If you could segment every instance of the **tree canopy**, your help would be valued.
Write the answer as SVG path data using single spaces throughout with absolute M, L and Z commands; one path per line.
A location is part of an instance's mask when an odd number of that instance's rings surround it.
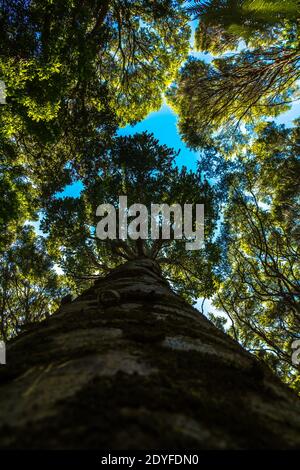
M 36 236 L 31 226 L 24 226 L 18 234 L 18 238 L 10 247 L 6 252 L 0 255 L 0 324 L 1 338 L 6 340 L 33 324 L 46 318 L 58 308 L 62 296 L 68 292 L 68 287 L 62 276 L 58 275 L 54 268 L 54 262 L 46 251 L 45 240 L 41 237 Z
M 177 152 L 160 144 L 151 134 L 143 133 L 130 137 L 118 137 L 104 155 L 89 155 L 89 161 L 94 163 L 93 167 L 88 169 L 83 179 L 84 187 L 79 198 L 66 197 L 62 198 L 54 197 L 47 207 L 42 226 L 49 235 L 48 242 L 49 251 L 65 271 L 75 277 L 75 281 L 83 282 L 109 270 L 123 261 L 143 256 L 155 259 L 161 264 L 166 276 L 173 283 L 175 288 L 188 298 L 194 298 L 205 293 L 213 294 L 214 286 L 213 265 L 218 256 L 218 250 L 213 241 L 218 215 L 217 206 L 213 190 L 199 168 L 195 174 L 183 167 L 180 171 L 174 162 Z M 115 240 L 100 240 L 96 235 L 96 227 L 99 219 L 96 215 L 96 210 L 99 203 L 112 204 L 118 213 L 119 195 L 127 196 L 127 206 L 134 204 L 144 204 L 148 210 L 148 226 L 150 232 L 151 218 L 151 204 L 178 204 L 182 207 L 186 204 L 205 204 L 205 233 L 206 249 L 191 251 L 186 250 L 184 241 L 175 239 L 171 215 L 170 240 L 159 239 L 155 240 L 133 240 L 129 238 L 125 241 L 120 238 L 117 231 Z M 128 216 L 129 221 L 136 218 Z
M 238 0 L 195 2 L 191 9 L 199 18 L 199 24 L 195 36 L 195 43 L 197 50 L 213 54 L 213 61 L 209 63 L 192 57 L 183 67 L 174 86 L 169 93 L 169 100 L 179 114 L 180 119 L 179 126 L 183 138 L 191 147 L 198 147 L 215 131 L 235 132 L 238 126 L 244 123 L 252 124 L 267 116 L 275 117 L 289 109 L 291 103 L 299 97 L 299 26 L 297 2 L 287 1 L 258 1 Z
M 18 218 L 20 222 L 36 217 L 36 211 L 46 204 L 49 197 L 80 177 L 81 169 L 86 163 L 85 156 L 90 153 L 92 144 L 102 149 L 110 142 L 118 127 L 141 120 L 150 111 L 160 107 L 164 90 L 174 78 L 177 68 L 187 55 L 190 28 L 187 14 L 182 7 L 182 0 L 164 0 L 157 2 L 134 0 L 88 1 L 83 3 L 76 1 L 1 1 L 0 32 L 0 78 L 6 85 L 6 104 L 0 106 L 1 183 L 3 191 L 3 217 L 1 214 L 1 228 L 8 234 Z M 13 201 L 18 201 L 19 217 L 13 210 Z M 7 239 L 13 238 L 12 231 Z
M 290 128 L 270 122 L 259 125 L 256 131 L 256 137 L 249 136 L 247 142 L 234 149 L 230 159 L 224 148 L 222 153 L 219 147 L 211 147 L 207 149 L 203 158 L 203 169 L 207 171 L 207 175 L 216 174 L 215 190 L 223 202 L 223 219 L 218 245 L 221 250 L 221 255 L 217 270 L 219 282 L 215 299 L 215 305 L 227 313 L 231 321 L 230 333 L 244 345 L 266 361 L 288 380 L 297 382 L 296 367 L 291 362 L 291 343 L 299 337 L 299 281 L 300 277 L 299 264 L 299 127 Z

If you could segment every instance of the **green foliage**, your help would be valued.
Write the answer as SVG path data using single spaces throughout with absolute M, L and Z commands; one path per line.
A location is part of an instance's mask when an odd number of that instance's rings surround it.
M 154 258 L 161 263 L 164 273 L 172 282 L 175 288 L 186 296 L 197 296 L 205 292 L 212 293 L 214 289 L 212 267 L 219 254 L 212 240 L 217 218 L 217 208 L 214 204 L 214 193 L 208 182 L 203 179 L 200 168 L 197 173 L 188 172 L 186 168 L 178 169 L 174 164 L 174 159 L 177 155 L 175 151 L 159 144 L 151 134 L 144 133 L 133 136 L 117 138 L 100 158 L 97 154 L 89 155 L 89 160 L 94 162 L 94 166 L 89 168 L 82 178 L 84 188 L 79 198 L 54 198 L 48 206 L 42 226 L 49 234 L 48 245 L 51 253 L 66 272 L 81 280 L 95 276 L 119 264 L 126 259 L 142 256 Z M 150 218 L 150 203 L 167 204 L 179 203 L 182 207 L 185 203 L 195 204 L 204 203 L 206 219 L 206 250 L 186 251 L 184 241 L 174 240 L 171 233 L 171 240 L 133 240 L 129 238 L 125 242 L 119 239 L 112 241 L 108 240 L 102 241 L 95 236 L 95 229 L 99 220 L 96 216 L 96 209 L 99 204 L 110 203 L 117 209 L 120 195 L 128 195 L 128 207 L 134 203 L 143 203 L 148 209 Z
M 1 2 L 0 31 L 0 78 L 6 84 L 6 104 L 0 106 L 0 141 L 1 229 L 0 250 L 6 251 L 16 240 L 26 220 L 36 220 L 38 212 L 46 206 L 53 195 L 85 174 L 94 162 L 88 157 L 95 152 L 100 159 L 119 125 L 136 122 L 146 116 L 149 111 L 161 107 L 163 90 L 173 80 L 176 70 L 187 54 L 190 30 L 187 15 L 183 9 L 181 0 L 162 0 L 157 2 L 136 0 L 89 0 L 85 2 L 74 1 L 42 0 L 28 1 L 19 0 L 12 2 Z
M 195 5 L 190 6 L 189 11 L 194 14 L 199 18 L 199 24 L 195 35 L 196 47 L 200 50 L 210 52 L 214 54 L 219 54 L 229 50 L 235 50 L 241 40 L 246 42 L 249 48 L 270 45 L 283 39 L 290 42 L 292 39 L 296 39 L 297 19 L 299 12 L 299 5 L 293 0 L 223 0 L 225 1 L 213 0 L 204 2 L 200 1 L 195 1 Z M 289 40 L 286 33 L 289 32 Z
M 246 347 L 254 352 L 271 366 L 285 380 L 291 382 L 295 380 L 297 368 L 291 362 L 292 351 L 291 342 L 299 337 L 300 319 L 300 263 L 299 245 L 300 237 L 299 180 L 297 176 L 300 172 L 299 149 L 299 127 L 288 129 L 270 122 L 256 128 L 257 136 L 234 152 L 231 162 L 224 157 L 223 167 L 219 164 L 219 180 L 216 184 L 222 187 L 224 199 L 224 219 L 219 242 L 223 250 L 222 262 L 218 271 L 221 282 L 216 297 L 215 305 L 225 311 L 233 322 L 230 333 Z
M 90 164 L 86 158 L 95 142 L 100 150 L 109 144 L 119 125 L 136 122 L 146 116 L 149 111 L 161 107 L 163 90 L 171 82 L 178 67 L 187 54 L 189 34 L 188 17 L 183 9 L 181 0 L 162 0 L 158 2 L 135 0 L 89 0 L 83 3 L 78 1 L 42 0 L 29 1 L 17 0 L 1 3 L 0 30 L 0 78 L 6 84 L 6 104 L 0 106 L 1 184 L 3 198 L 1 202 L 1 224 L 3 243 L 12 241 L 25 220 L 34 219 L 36 211 L 42 209 L 52 195 L 80 177 L 84 167 Z
M 40 321 L 46 318 L 58 308 L 61 296 L 68 291 L 67 285 L 65 283 L 63 277 L 56 274 L 53 263 L 46 251 L 44 239 L 36 237 L 32 227 L 28 226 L 24 226 L 20 231 L 17 239 L 6 252 L 0 255 L 0 338 L 6 340 L 18 333 L 35 322 Z
M 213 314 L 215 313 L 209 312 L 208 312 L 207 316 L 212 323 L 218 328 L 224 332 L 226 331 L 225 327 L 227 320 L 225 317 L 218 315 Z
M 299 336 L 299 171 L 299 121 L 292 130 L 265 121 L 266 116 L 277 117 L 299 96 L 299 5 L 293 0 L 194 0 L 189 11 L 200 19 L 195 38 L 197 50 L 214 55 L 211 64 L 191 58 L 178 70 L 188 54 L 190 29 L 184 0 L 34 0 L 1 1 L 0 32 L 0 78 L 6 85 L 7 103 L 0 106 L 0 262 L 0 336 L 7 339 L 53 312 L 58 307 L 60 297 L 71 290 L 78 292 L 90 285 L 91 280 L 128 259 L 141 256 L 155 258 L 175 290 L 190 301 L 198 297 L 215 297 L 216 306 L 227 313 L 232 323 L 228 332 L 271 367 L 299 391 L 299 375 L 291 363 L 291 341 Z M 140 202 L 149 208 L 151 203 L 205 204 L 205 250 L 187 252 L 184 242 L 173 239 L 167 241 L 99 240 L 95 235 L 97 205 L 104 203 L 118 205 L 118 196 L 128 195 L 128 205 Z M 176 151 L 158 143 L 151 134 L 115 138 L 118 127 L 136 123 L 161 106 L 164 92 L 173 83 L 168 92 L 168 100 L 178 114 L 180 134 L 190 147 L 201 148 L 200 165 L 195 173 L 175 167 Z M 59 197 L 58 193 L 75 180 L 84 183 L 80 198 Z M 37 237 L 26 223 L 37 219 L 42 212 L 45 238 Z M 225 319 L 210 312 L 209 317 L 220 329 L 224 329 Z M 66 273 L 59 276 L 55 263 Z
M 119 122 L 124 124 L 142 119 L 149 111 L 161 107 L 163 89 L 171 82 L 178 67 L 187 54 L 189 31 L 186 15 L 181 7 L 182 1 L 164 0 L 159 2 L 118 0 L 109 1 L 91 0 L 87 2 L 51 0 L 37 0 L 33 2 L 18 1 L 14 2 L 3 2 L 0 27 L 1 31 L 0 78 L 6 83 L 7 105 L 1 108 L 1 132 L 8 137 L 21 130 L 48 140 L 81 123 L 77 123 L 78 114 L 85 114 L 82 123 L 93 118 L 93 125 L 103 125 L 102 110 L 110 110 L 115 113 Z

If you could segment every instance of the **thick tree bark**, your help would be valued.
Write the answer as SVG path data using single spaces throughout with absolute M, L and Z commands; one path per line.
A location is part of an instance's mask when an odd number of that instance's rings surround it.
M 71 303 L 63 305 L 55 315 L 13 340 L 7 350 L 7 365 L 0 368 L 0 448 L 97 448 L 101 447 L 127 449 L 134 448 L 295 448 L 300 446 L 300 403 L 297 397 L 264 366 L 173 292 L 160 275 L 158 266 L 150 260 L 138 260 L 127 263 L 99 281 Z

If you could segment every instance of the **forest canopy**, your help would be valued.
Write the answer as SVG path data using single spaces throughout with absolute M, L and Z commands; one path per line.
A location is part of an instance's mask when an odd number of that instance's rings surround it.
M 0 339 L 7 339 L 54 313 L 65 295 L 78 295 L 97 278 L 127 260 L 141 256 L 156 258 L 173 289 L 191 303 L 212 298 L 215 307 L 209 316 L 222 330 L 227 319 L 227 332 L 267 364 L 284 380 L 300 391 L 299 366 L 291 362 L 291 343 L 300 337 L 300 309 L 299 118 L 289 126 L 278 123 L 277 117 L 293 107 L 299 99 L 300 58 L 298 2 L 290 0 L 197 0 L 190 2 L 179 0 L 28 0 L 2 0 L 0 22 L 0 79 L 5 84 L 6 100 L 0 107 L 0 255 L 1 269 L 0 292 Z M 205 207 L 205 248 L 195 252 L 185 250 L 184 245 L 173 238 L 169 242 L 101 241 L 95 237 L 96 209 L 101 202 L 116 205 L 120 194 L 127 194 L 131 203 L 203 203 Z M 147 132 L 120 137 L 120 128 L 140 122 L 166 101 L 177 114 L 179 134 L 186 145 L 198 152 L 198 168 L 191 170 L 177 165 L 178 150 L 160 144 L 153 134 Z M 78 182 L 83 188 L 78 197 L 61 195 L 66 187 Z M 191 54 L 191 29 L 196 22 L 194 45 L 198 54 Z M 34 230 L 30 224 L 40 221 L 40 231 Z

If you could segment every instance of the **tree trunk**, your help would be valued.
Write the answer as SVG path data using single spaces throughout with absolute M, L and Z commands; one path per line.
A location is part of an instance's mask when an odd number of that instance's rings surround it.
M 0 448 L 66 449 L 81 448 L 147 449 L 152 448 L 223 448 L 295 448 L 300 446 L 300 403 L 296 395 L 283 384 L 262 364 L 172 291 L 160 274 L 159 267 L 152 261 L 143 259 L 126 263 L 98 281 L 74 301 L 62 306 L 55 315 L 21 334 L 7 346 L 7 366 L 0 366 Z

